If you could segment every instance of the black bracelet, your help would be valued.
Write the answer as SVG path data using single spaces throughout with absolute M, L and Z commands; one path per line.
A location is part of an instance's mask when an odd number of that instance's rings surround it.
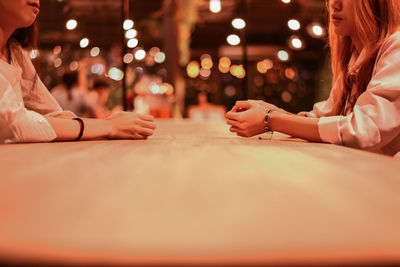
M 72 141 L 79 141 L 81 138 L 83 134 L 84 130 L 84 123 L 82 119 L 77 117 L 78 118 L 73 118 L 73 120 L 77 120 L 80 124 L 80 131 L 78 137 Z
M 269 126 L 269 120 L 270 116 L 269 118 L 271 111 L 272 113 L 272 110 L 268 110 L 266 114 L 265 118 L 264 122 L 265 121 L 266 132 L 268 133 L 272 132 Z

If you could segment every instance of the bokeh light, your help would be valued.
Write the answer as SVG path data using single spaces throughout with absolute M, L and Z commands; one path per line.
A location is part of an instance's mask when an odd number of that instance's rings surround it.
M 296 31 L 300 29 L 301 27 L 301 25 L 299 21 L 295 19 L 292 19 L 288 21 L 288 27 L 292 30 Z
M 191 78 L 197 78 L 199 76 L 200 72 L 200 66 L 198 62 L 196 61 L 191 61 L 187 66 L 187 75 Z
M 74 30 L 77 26 L 78 24 L 76 20 L 75 19 L 72 19 L 68 20 L 66 24 L 66 28 L 69 30 Z
M 209 4 L 209 8 L 211 12 L 215 13 L 219 13 L 222 9 L 221 2 L 220 0 L 210 0 Z
M 128 30 L 132 28 L 134 26 L 134 22 L 132 20 L 128 19 L 126 19 L 123 24 L 123 28 L 124 30 Z
M 124 73 L 119 69 L 115 67 L 113 67 L 109 70 L 108 75 L 112 80 L 119 81 L 121 81 L 123 79 L 124 75 Z
M 237 29 L 244 29 L 246 27 L 246 23 L 243 19 L 239 18 L 237 18 L 232 21 L 232 26 Z
M 89 39 L 87 38 L 83 38 L 82 40 L 81 38 L 80 45 L 81 48 L 86 48 L 89 44 Z
M 227 41 L 229 44 L 234 46 L 239 45 L 241 41 L 239 36 L 235 34 L 232 34 L 227 37 Z

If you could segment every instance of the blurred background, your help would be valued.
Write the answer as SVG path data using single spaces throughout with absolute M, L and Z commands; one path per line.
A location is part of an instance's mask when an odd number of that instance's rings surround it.
M 31 57 L 43 81 L 63 107 L 83 116 L 102 118 L 117 110 L 134 110 L 138 112 L 151 114 L 158 118 L 187 117 L 198 120 L 211 119 L 223 119 L 224 112 L 232 107 L 237 99 L 259 99 L 267 101 L 293 112 L 311 109 L 314 102 L 328 97 L 331 81 L 328 50 L 326 46 L 327 32 L 326 0 L 41 0 L 41 12 L 38 18 L 39 39 L 37 49 L 31 51 Z

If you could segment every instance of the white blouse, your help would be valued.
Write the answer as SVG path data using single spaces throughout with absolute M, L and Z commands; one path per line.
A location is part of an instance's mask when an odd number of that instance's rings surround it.
M 51 126 L 43 115 L 54 116 L 60 116 L 65 113 L 51 95 L 39 78 L 31 61 L 27 52 L 23 50 L 19 44 L 15 42 L 10 42 L 11 58 L 11 65 L 1 60 L 0 61 L 0 143 L 40 142 L 46 142 L 51 141 L 56 138 L 56 134 Z
M 299 115 L 309 117 L 320 118 L 318 126 L 320 136 L 323 142 L 337 144 L 392 156 L 400 156 L 400 31 L 397 31 L 384 42 L 378 54 L 373 71 L 372 77 L 365 92 L 360 95 L 355 104 L 354 109 L 346 113 L 346 116 L 331 116 L 333 105 L 333 96 L 335 91 L 340 89 L 338 84 L 334 85 L 328 100 L 315 104 L 312 111 L 299 113 Z M 353 59 L 350 63 L 350 69 L 355 66 L 364 58 L 365 50 L 358 57 Z

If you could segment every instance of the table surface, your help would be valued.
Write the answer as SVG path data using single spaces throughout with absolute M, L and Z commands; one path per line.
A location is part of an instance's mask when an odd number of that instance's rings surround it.
M 117 264 L 196 264 L 200 265 L 219 264 L 299 264 L 364 263 L 379 262 L 400 263 L 400 161 L 389 157 L 328 144 L 310 143 L 276 134 L 272 139 L 242 138 L 229 133 L 227 126 L 222 123 L 179 121 L 157 121 L 158 128 L 155 135 L 147 140 L 95 141 L 5 145 L 0 145 L 0 261 L 88 264 L 104 263 Z

